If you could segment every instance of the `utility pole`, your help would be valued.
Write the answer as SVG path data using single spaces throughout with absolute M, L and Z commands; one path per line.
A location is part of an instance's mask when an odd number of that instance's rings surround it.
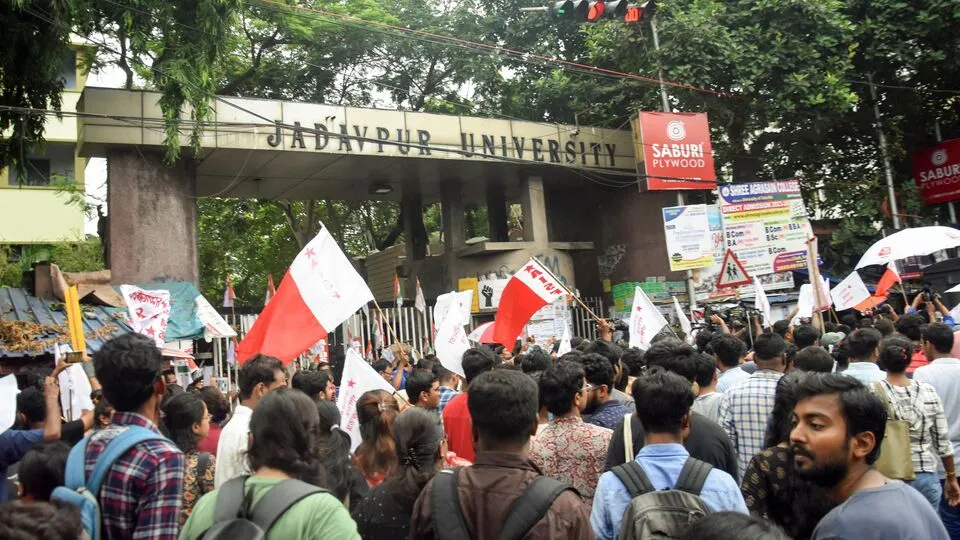
M 884 165 L 890 208 L 894 229 L 900 229 L 900 222 L 897 202 L 894 188 L 892 167 L 888 152 L 886 138 L 881 123 L 881 117 L 878 99 L 877 97 L 876 86 L 873 81 L 873 72 L 867 74 L 868 81 L 870 86 L 870 91 L 873 102 L 873 107 L 880 148 Z
M 685 281 L 691 318 L 693 318 L 693 312 L 697 307 L 695 290 L 692 270 L 687 270 Z M 663 112 L 668 113 L 672 112 L 666 87 L 664 83 L 662 66 L 658 64 L 658 78 Z M 654 48 L 659 54 L 660 48 L 656 18 L 655 14 L 650 20 L 650 25 Z M 676 192 L 677 198 L 677 206 L 683 206 L 686 204 L 685 199 L 685 194 L 681 189 Z
M 957 223 L 957 219 L 954 201 L 947 202 L 950 223 L 955 224 Z M 937 118 L 934 125 L 935 133 L 935 137 L 938 143 L 942 141 L 942 135 L 940 127 L 939 121 Z

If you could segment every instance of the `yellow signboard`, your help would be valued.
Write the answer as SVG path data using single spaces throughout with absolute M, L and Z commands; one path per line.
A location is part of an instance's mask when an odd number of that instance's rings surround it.
M 471 311 L 472 313 L 476 313 L 480 311 L 479 306 L 479 301 L 478 278 L 460 278 L 458 281 L 458 289 L 460 292 L 467 291 L 473 291 Z

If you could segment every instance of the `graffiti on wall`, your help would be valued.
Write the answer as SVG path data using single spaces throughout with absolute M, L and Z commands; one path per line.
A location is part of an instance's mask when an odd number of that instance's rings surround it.
M 570 280 L 563 274 L 558 253 L 535 253 L 534 258 L 536 259 L 559 279 L 559 281 L 565 285 L 569 284 Z M 524 262 L 514 268 L 507 264 L 503 264 L 498 267 L 479 271 L 477 274 L 478 279 L 483 280 L 491 280 L 506 279 L 512 276 L 514 272 L 520 268 Z
M 607 247 L 603 254 L 598 257 L 599 276 L 602 281 L 610 278 L 626 253 L 626 244 L 614 244 Z

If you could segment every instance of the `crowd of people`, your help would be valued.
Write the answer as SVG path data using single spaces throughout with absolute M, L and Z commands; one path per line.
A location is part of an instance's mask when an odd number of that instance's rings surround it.
M 954 453 L 960 446 L 960 337 L 955 338 L 952 319 L 938 299 L 918 299 L 900 315 L 890 309 L 838 318 L 835 323 L 787 319 L 764 327 L 760 321 L 726 321 L 714 316 L 688 340 L 663 331 L 644 352 L 617 341 L 612 324 L 601 322 L 597 340 L 573 339 L 570 353 L 523 343 L 513 350 L 478 346 L 462 354 L 462 377 L 428 354 L 414 362 L 404 350 L 372 366 L 396 391 L 370 390 L 356 400 L 359 445 L 341 427 L 336 401 L 340 373 L 335 363 L 293 373 L 277 359 L 258 355 L 240 368 L 236 397 L 199 383 L 179 389 L 152 340 L 131 333 L 106 342 L 87 366 L 97 407 L 71 422 L 62 422 L 57 373 L 26 384 L 16 399 L 18 426 L 0 434 L 0 470 L 15 481 L 1 486 L 0 538 L 27 539 L 244 539 L 257 530 L 269 539 L 659 538 L 772 540 L 853 538 L 960 539 L 960 495 Z M 87 507 L 76 507 L 69 493 L 92 482 L 99 513 L 92 531 Z

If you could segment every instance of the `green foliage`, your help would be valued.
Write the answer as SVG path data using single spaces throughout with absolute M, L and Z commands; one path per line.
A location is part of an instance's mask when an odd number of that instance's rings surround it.
M 0 246 L 0 287 L 22 287 L 22 273 L 30 269 L 34 263 L 49 261 L 55 263 L 63 272 L 87 272 L 103 270 L 104 266 L 101 241 L 97 238 L 93 237 L 77 242 L 63 242 L 47 245 L 25 245 L 18 248 L 16 257 L 13 256 L 13 246 Z

